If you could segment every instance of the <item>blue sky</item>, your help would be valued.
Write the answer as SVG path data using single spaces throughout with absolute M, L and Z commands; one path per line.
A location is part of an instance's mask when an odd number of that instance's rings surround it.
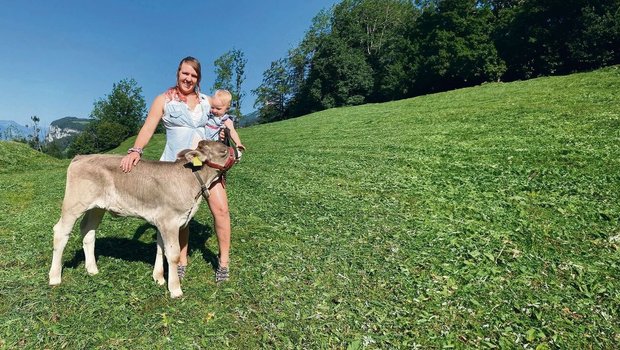
M 330 9 L 338 0 L 309 0 L 295 1 L 279 0 L 188 1 L 130 0 L 86 1 L 71 0 L 48 1 L 21 0 L 2 2 L 0 17 L 0 120 L 13 120 L 23 125 L 31 123 L 30 116 L 40 117 L 42 126 L 64 116 L 88 117 L 95 101 L 103 98 L 111 92 L 113 84 L 125 78 L 134 78 L 141 87 L 148 107 L 156 96 L 175 83 L 176 68 L 181 58 L 191 54 L 202 62 L 202 91 L 209 93 L 215 76 L 213 66 L 214 60 L 232 48 L 243 51 L 247 60 L 244 88 L 246 96 L 242 106 L 243 114 L 253 111 L 254 96 L 249 92 L 261 83 L 263 73 L 274 60 L 285 57 L 288 50 L 297 46 L 310 26 L 312 18 L 323 9 Z

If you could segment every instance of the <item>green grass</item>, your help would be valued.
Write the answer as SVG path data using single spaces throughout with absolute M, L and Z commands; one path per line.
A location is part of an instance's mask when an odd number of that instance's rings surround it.
M 51 255 L 52 228 L 59 214 L 67 162 L 49 159 L 12 143 L 0 143 L 0 170 L 0 224 L 0 348 L 237 348 L 377 349 L 398 348 L 614 348 L 620 341 L 620 122 L 620 69 L 612 67 L 593 72 L 504 84 L 497 83 L 394 102 L 330 110 L 287 121 L 239 130 L 247 150 L 241 163 L 231 170 L 228 181 L 233 233 L 231 282 L 216 286 L 210 264 L 218 249 L 208 209 L 204 204 L 192 223 L 191 259 L 182 300 L 169 300 L 166 288 L 157 286 L 150 277 L 155 251 L 154 229 L 140 220 L 106 216 L 99 230 L 96 250 L 100 272 L 96 277 L 86 275 L 80 237 L 75 229 L 64 254 L 63 284 L 52 289 L 46 285 Z M 165 141 L 160 134 L 148 146 L 146 157 L 157 159 Z M 134 142 L 130 139 L 115 152 L 121 153 Z

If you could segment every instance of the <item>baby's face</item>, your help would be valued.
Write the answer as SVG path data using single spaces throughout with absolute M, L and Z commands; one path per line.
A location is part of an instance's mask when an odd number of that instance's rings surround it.
M 219 98 L 215 97 L 214 96 L 211 100 L 211 110 L 210 110 L 212 114 L 218 117 L 222 116 L 227 112 L 228 106 L 222 102 Z

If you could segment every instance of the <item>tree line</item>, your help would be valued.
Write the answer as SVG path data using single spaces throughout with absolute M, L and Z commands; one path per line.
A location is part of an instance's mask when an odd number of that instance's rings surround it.
M 262 85 L 252 91 L 257 97 L 254 107 L 260 112 L 260 122 L 268 122 L 290 118 L 329 108 L 393 100 L 481 84 L 487 82 L 523 80 L 541 76 L 567 74 L 620 63 L 620 0 L 345 0 L 316 15 L 301 42 L 284 57 L 272 62 L 263 75 Z
M 297 47 L 290 49 L 285 57 L 276 60 L 263 72 L 262 84 L 251 92 L 257 97 L 254 106 L 259 111 L 259 122 L 263 123 L 286 119 L 329 108 L 389 101 L 497 81 L 510 81 L 589 70 L 620 63 L 620 0 L 343 0 L 330 9 L 319 12 Z M 100 153 L 116 147 L 125 139 L 136 134 L 146 118 L 146 106 L 141 89 L 134 79 L 124 79 L 113 86 L 111 94 L 95 102 L 89 126 L 74 139 L 66 150 L 55 144 L 43 144 L 37 137 L 38 119 L 33 119 L 34 130 L 32 139 L 26 140 L 32 147 L 57 157 L 71 157 L 77 154 Z M 242 51 L 233 48 L 214 61 L 216 77 L 212 89 L 228 89 L 233 95 L 231 113 L 241 119 L 246 60 Z

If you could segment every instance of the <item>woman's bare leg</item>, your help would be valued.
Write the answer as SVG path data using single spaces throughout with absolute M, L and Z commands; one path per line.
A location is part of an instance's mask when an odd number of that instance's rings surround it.
M 231 233 L 230 217 L 226 191 L 220 180 L 210 187 L 210 194 L 208 202 L 211 212 L 213 216 L 215 229 L 218 242 L 220 265 L 222 267 L 228 267 L 229 263 L 229 257 Z

